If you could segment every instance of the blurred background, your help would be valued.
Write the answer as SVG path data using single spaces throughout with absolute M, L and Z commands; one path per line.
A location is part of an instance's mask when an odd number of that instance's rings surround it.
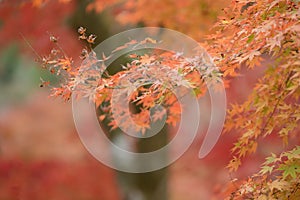
M 258 149 L 258 153 L 245 162 L 239 173 L 231 174 L 225 168 L 230 158 L 230 149 L 235 138 L 234 134 L 222 135 L 219 141 L 211 153 L 203 160 L 198 159 L 198 152 L 202 142 L 202 137 L 198 136 L 186 153 L 177 161 L 166 169 L 157 172 L 141 174 L 128 174 L 117 172 L 105 166 L 92 157 L 83 146 L 76 132 L 72 117 L 71 103 L 59 99 L 49 98 L 49 88 L 40 88 L 40 77 L 47 80 L 58 81 L 46 71 L 42 69 L 36 61 L 38 57 L 47 55 L 51 48 L 49 38 L 51 34 L 55 35 L 66 54 L 76 59 L 78 58 L 84 45 L 78 40 L 77 29 L 81 26 L 87 28 L 88 32 L 97 35 L 96 44 L 112 35 L 131 28 L 146 26 L 159 26 L 174 29 L 182 32 L 201 42 L 205 41 L 205 35 L 209 33 L 211 28 L 228 2 L 224 0 L 209 1 L 205 0 L 155 0 L 151 1 L 133 0 L 124 1 L 116 0 L 79 1 L 63 0 L 0 0 L 0 200 L 26 199 L 103 200 L 142 200 L 147 199 L 193 200 L 222 199 L 226 184 L 236 177 L 245 177 L 259 169 L 259 164 L 270 151 L 276 152 L 276 146 L 282 144 L 274 138 L 273 144 L 265 144 L 263 149 Z M 240 76 L 231 81 L 227 94 L 228 102 L 243 102 L 246 98 L 258 77 L 262 74 L 264 67 L 251 71 L 242 68 Z M 168 132 L 173 132 L 169 127 Z

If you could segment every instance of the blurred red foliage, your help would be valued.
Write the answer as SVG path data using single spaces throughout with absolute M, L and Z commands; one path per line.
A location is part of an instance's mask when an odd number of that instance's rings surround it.
M 40 7 L 34 6 L 33 2 L 27 1 L 9 0 L 11 1 L 3 1 L 0 5 L 0 50 L 13 42 L 22 42 L 26 45 L 24 38 L 28 41 L 39 54 L 44 54 L 50 49 L 49 34 L 53 34 L 61 38 L 60 43 L 68 55 L 74 56 L 74 53 L 81 52 L 77 36 L 67 25 L 66 21 L 75 8 L 75 1 L 72 1 L 58 4 L 56 0 L 46 2 L 44 6 L 43 3 Z M 26 51 L 30 50 L 29 46 L 25 46 Z
M 112 200 L 119 199 L 117 193 L 115 180 L 112 171 L 90 158 L 79 162 L 70 163 L 55 161 L 53 160 L 28 162 L 15 159 L 11 160 L 0 160 L 0 199 L 8 199 L 12 200 L 16 199 L 29 200 L 37 199 L 52 200 L 87 200 L 91 199 Z
M 103 165 L 93 158 L 86 152 L 75 131 L 72 118 L 70 105 L 55 101 L 47 100 L 47 93 L 39 93 L 32 96 L 19 105 L 16 105 L 0 111 L 0 200 L 12 200 L 16 199 L 29 200 L 39 199 L 50 200 L 93 200 L 97 199 L 106 200 L 115 200 L 119 199 L 119 195 L 114 171 Z

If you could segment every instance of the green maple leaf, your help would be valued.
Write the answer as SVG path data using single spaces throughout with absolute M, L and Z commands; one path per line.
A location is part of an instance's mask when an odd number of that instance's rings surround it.
M 296 178 L 298 173 L 300 173 L 300 166 L 298 162 L 293 162 L 290 164 L 285 164 L 281 165 L 281 166 L 278 170 L 284 171 L 283 172 L 283 177 L 284 179 L 288 177 L 289 176 L 293 177 L 291 178 Z

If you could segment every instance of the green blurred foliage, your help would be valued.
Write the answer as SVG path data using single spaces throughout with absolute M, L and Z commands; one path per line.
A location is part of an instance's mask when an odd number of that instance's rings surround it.
M 11 104 L 20 103 L 30 96 L 34 91 L 38 89 L 41 81 L 40 79 L 41 77 L 46 80 L 50 80 L 54 83 L 57 82 L 57 78 L 46 70 L 44 70 L 38 67 L 39 64 L 33 61 L 33 59 L 26 56 L 21 52 L 20 47 L 17 43 L 12 43 L 9 45 L 0 52 L 0 108 L 7 105 Z

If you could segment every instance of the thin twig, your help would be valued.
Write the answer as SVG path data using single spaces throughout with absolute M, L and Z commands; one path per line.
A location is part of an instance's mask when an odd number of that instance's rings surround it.
M 42 60 L 42 58 L 33 47 L 29 42 L 20 31 L 19 33 L 20 35 L 25 42 L 29 47 L 30 49 L 31 47 L 31 49 L 35 54 L 38 58 L 40 60 Z

